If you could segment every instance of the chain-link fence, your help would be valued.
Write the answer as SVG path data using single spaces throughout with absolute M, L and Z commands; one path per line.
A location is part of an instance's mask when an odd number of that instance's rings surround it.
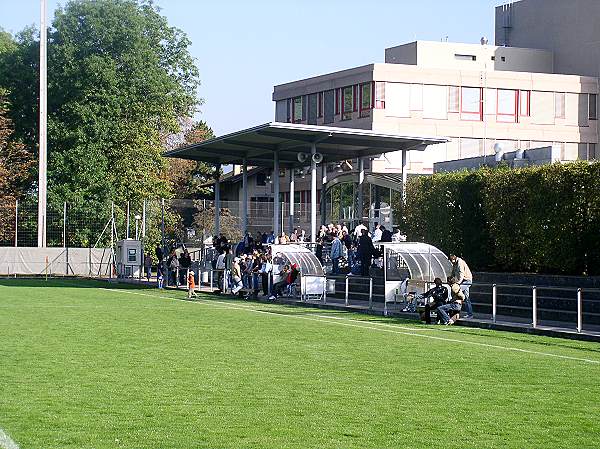
M 128 238 L 144 240 L 145 248 L 160 246 L 164 236 L 166 246 L 183 244 L 191 248 L 199 248 L 206 239 L 215 234 L 215 206 L 213 200 L 193 199 L 151 199 L 121 203 L 49 203 L 47 211 L 47 247 L 60 247 L 104 248 L 113 246 L 116 241 Z M 38 210 L 36 201 L 0 201 L 0 246 L 37 247 Z M 274 205 L 272 201 L 249 201 L 247 208 L 247 223 L 250 233 L 273 231 Z M 242 239 L 242 205 L 240 201 L 222 201 L 220 205 L 220 231 L 232 240 Z M 297 228 L 310 233 L 311 213 L 310 203 L 294 203 L 294 217 L 291 221 L 289 203 L 280 202 L 278 217 L 281 230 L 287 232 L 291 228 Z M 330 202 L 324 204 L 327 222 L 343 223 L 350 227 L 355 226 L 363 217 L 356 217 L 353 205 L 349 201 L 340 205 Z M 317 206 L 317 223 L 321 224 L 321 205 Z

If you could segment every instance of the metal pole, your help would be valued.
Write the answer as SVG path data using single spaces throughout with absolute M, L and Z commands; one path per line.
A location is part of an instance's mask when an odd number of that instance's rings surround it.
M 496 323 L 497 317 L 497 285 L 493 283 L 492 288 L 492 319 L 493 323 Z
M 325 278 L 325 285 L 323 298 L 324 304 L 327 304 L 327 278 Z
M 582 296 L 582 289 L 578 287 L 577 294 L 577 332 L 580 333 L 582 332 L 582 311 L 583 307 Z
M 66 248 L 66 234 L 67 216 L 67 204 L 68 203 L 64 202 L 63 207 L 63 248 Z
M 533 317 L 532 324 L 533 328 L 537 328 L 537 290 L 536 286 L 532 286 L 532 313 Z
M 275 236 L 281 235 L 281 230 L 279 221 L 280 219 L 280 201 L 279 197 L 280 189 L 279 172 L 280 168 L 279 159 L 279 154 L 276 150 L 273 154 L 273 170 L 271 178 L 273 183 L 273 199 L 274 203 L 273 214 L 273 227 Z
M 402 200 L 403 210 L 406 200 L 406 195 L 407 173 L 407 150 L 402 150 Z
M 220 232 L 220 211 L 221 207 L 220 194 L 220 173 L 221 165 L 216 163 L 215 184 L 214 190 L 215 202 L 215 236 L 218 236 Z
M 288 229 L 290 234 L 293 233 L 294 223 L 295 225 L 294 214 L 294 209 L 295 187 L 295 169 L 291 167 L 290 172 L 290 189 L 289 212 L 289 220 Z
M 369 279 L 369 310 L 372 310 L 373 304 L 373 279 L 371 276 Z M 384 309 L 386 305 L 385 299 L 384 297 Z
M 325 162 L 321 166 L 322 177 L 321 196 L 320 206 L 321 216 L 321 224 L 326 224 L 327 217 L 326 210 L 326 199 L 327 177 L 327 168 Z
M 129 239 L 130 233 L 129 235 L 130 229 L 130 203 L 131 202 L 127 201 L 126 212 L 127 216 L 126 217 L 126 239 Z
M 317 165 L 315 161 L 316 148 L 316 144 L 313 143 L 311 146 L 311 209 L 311 242 L 316 244 L 317 230 L 317 217 L 316 219 L 317 211 Z
M 18 200 L 19 199 L 15 200 L 15 235 L 14 246 L 17 247 L 18 247 Z
M 365 174 L 364 165 L 364 160 L 361 158 L 359 158 L 359 169 L 357 191 L 357 202 L 358 202 L 357 206 L 358 210 L 355 213 L 355 219 L 361 224 L 363 220 L 364 200 L 364 193 L 363 191 Z
M 143 202 L 142 217 L 142 238 L 145 239 L 146 235 L 146 201 L 144 198 Z
M 38 189 L 38 247 L 46 247 L 47 242 L 46 229 L 47 195 L 47 36 L 46 13 L 46 0 L 40 0 L 40 66 L 39 105 L 39 166 Z
M 242 168 L 242 207 L 241 209 L 242 227 L 244 237 L 248 230 L 248 187 L 247 162 L 244 157 Z
M 346 276 L 345 283 L 345 306 L 348 306 L 349 302 L 349 278 L 350 277 Z

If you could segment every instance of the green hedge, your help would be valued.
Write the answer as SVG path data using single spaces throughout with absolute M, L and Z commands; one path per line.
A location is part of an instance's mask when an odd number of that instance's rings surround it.
M 577 162 L 519 169 L 500 168 L 437 174 L 430 177 L 412 178 L 407 187 L 407 204 L 404 213 L 405 227 L 410 240 L 431 243 L 446 252 L 462 255 L 475 270 L 490 270 L 566 274 L 600 274 L 600 163 Z

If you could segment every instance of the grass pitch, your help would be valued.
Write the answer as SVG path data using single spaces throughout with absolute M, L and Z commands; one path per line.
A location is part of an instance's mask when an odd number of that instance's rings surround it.
M 600 344 L 454 327 L 426 327 L 417 323 L 338 312 L 239 301 L 201 294 L 198 302 L 184 301 L 185 293 L 128 288 L 88 281 L 0 281 L 0 427 L 24 449 L 65 448 L 341 448 L 476 448 L 558 448 L 600 448 Z

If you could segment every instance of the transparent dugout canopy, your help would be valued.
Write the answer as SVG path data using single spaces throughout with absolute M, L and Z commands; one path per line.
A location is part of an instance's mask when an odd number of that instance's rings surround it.
M 323 277 L 325 276 L 323 268 L 321 264 L 315 255 L 310 249 L 300 245 L 294 244 L 287 244 L 283 245 L 271 245 L 271 252 L 274 265 L 297 264 L 301 275 L 306 276 L 316 276 Z
M 444 283 L 450 274 L 452 268 L 447 256 L 442 251 L 435 247 L 424 243 L 414 242 L 400 242 L 396 243 L 387 243 L 380 245 L 384 247 L 386 264 L 385 269 L 385 277 L 386 281 L 402 281 L 408 277 L 413 281 L 433 282 L 436 277 L 440 277 Z

